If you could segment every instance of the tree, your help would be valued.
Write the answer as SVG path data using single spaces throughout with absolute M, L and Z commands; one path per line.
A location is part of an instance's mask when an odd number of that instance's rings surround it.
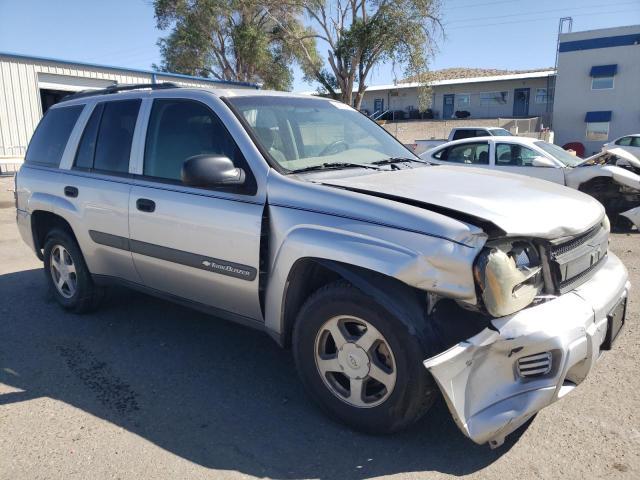
M 438 0 L 289 0 L 291 7 L 282 21 L 272 11 L 270 16 L 281 28 L 284 36 L 299 59 L 306 79 L 319 82 L 329 95 L 359 109 L 367 84 L 367 79 L 373 67 L 383 62 L 390 61 L 403 68 L 406 75 L 417 78 L 426 85 L 428 60 L 435 48 L 435 35 L 437 30 L 441 29 Z M 310 19 L 308 28 L 291 28 L 292 18 L 301 8 Z M 327 47 L 326 58 L 329 68 L 325 64 L 311 39 L 316 40 Z M 423 93 L 421 106 L 426 108 L 426 89 Z
M 160 70 L 214 78 L 220 80 L 255 82 L 262 83 L 266 88 L 286 90 L 291 88 L 292 74 L 290 66 L 294 61 L 292 49 L 284 42 L 281 33 L 283 27 L 292 32 L 300 29 L 299 21 L 301 8 L 293 6 L 298 11 L 291 11 L 292 6 L 282 1 L 269 0 L 153 0 L 157 27 L 162 30 L 171 30 L 168 36 L 159 40 L 162 59 L 161 66 L 153 66 Z

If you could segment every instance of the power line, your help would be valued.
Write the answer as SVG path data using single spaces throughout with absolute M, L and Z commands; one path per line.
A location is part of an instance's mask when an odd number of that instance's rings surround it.
M 469 25 L 457 26 L 450 28 L 446 28 L 446 31 L 455 30 L 474 28 L 494 26 L 505 25 L 519 24 L 526 23 L 530 23 L 559 18 L 556 16 L 550 16 L 541 18 L 524 20 L 509 21 L 492 23 L 486 23 L 474 25 L 473 24 Z M 572 15 L 572 17 L 578 17 L 599 15 L 602 16 L 621 13 L 630 13 L 630 10 L 617 10 L 619 11 L 600 12 L 584 14 L 580 14 Z
M 463 8 L 467 9 L 470 8 L 488 6 L 508 3 L 512 4 L 515 2 L 512 0 L 500 0 L 496 1 L 483 3 L 475 3 L 456 6 L 451 7 L 447 7 L 447 10 L 459 9 Z
M 579 7 L 568 7 L 556 9 L 545 9 L 544 12 L 539 11 L 531 12 L 523 12 L 505 15 L 482 17 L 456 19 L 445 23 L 449 24 L 472 21 L 497 19 L 502 18 L 526 16 L 554 12 L 566 12 L 570 13 L 576 10 L 581 10 L 593 8 L 600 8 L 603 6 L 599 4 L 592 5 L 583 5 Z M 607 7 L 630 5 L 638 5 L 638 1 L 632 1 L 630 2 L 623 2 L 607 4 Z

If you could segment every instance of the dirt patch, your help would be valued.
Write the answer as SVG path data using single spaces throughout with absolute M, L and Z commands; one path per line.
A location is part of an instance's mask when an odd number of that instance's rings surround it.
M 65 360 L 68 367 L 96 396 L 101 403 L 108 408 L 120 414 L 128 414 L 139 410 L 137 395 L 129 386 L 113 374 L 105 362 L 100 361 L 89 351 L 80 345 L 59 346 L 58 350 Z

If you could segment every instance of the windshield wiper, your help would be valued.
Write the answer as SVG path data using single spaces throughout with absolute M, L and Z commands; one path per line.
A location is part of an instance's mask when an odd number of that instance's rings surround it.
M 371 164 L 376 165 L 380 165 L 400 163 L 409 162 L 414 162 L 426 164 L 430 164 L 430 162 L 420 159 L 405 157 L 392 157 L 377 161 L 371 162 Z
M 294 170 L 290 173 L 299 173 L 329 169 L 352 168 L 362 168 L 369 169 L 380 170 L 380 168 L 369 164 L 364 164 L 344 162 L 333 162 L 329 163 L 324 163 L 319 165 L 315 165 Z

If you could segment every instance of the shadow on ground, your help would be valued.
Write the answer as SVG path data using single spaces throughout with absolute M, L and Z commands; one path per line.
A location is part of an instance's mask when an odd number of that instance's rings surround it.
M 358 434 L 325 418 L 305 395 L 297 378 L 290 355 L 262 333 L 216 319 L 145 295 L 118 289 L 100 311 L 83 317 L 64 312 L 46 295 L 42 270 L 30 270 L 0 276 L 0 382 L 24 391 L 0 395 L 0 405 L 44 396 L 58 399 L 122 427 L 183 458 L 209 468 L 232 470 L 261 477 L 290 478 L 362 478 L 413 471 L 438 471 L 460 476 L 484 468 L 505 453 L 517 439 L 517 433 L 497 451 L 473 444 L 458 431 L 443 403 L 439 401 L 427 417 L 409 431 L 383 438 Z

